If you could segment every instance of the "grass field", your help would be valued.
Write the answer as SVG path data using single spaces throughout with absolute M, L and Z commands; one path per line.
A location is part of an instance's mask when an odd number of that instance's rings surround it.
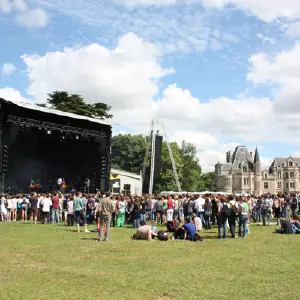
M 251 233 L 245 238 L 221 240 L 216 239 L 216 229 L 202 233 L 206 238 L 204 243 L 196 243 L 184 241 L 132 241 L 129 236 L 135 231 L 131 228 L 112 228 L 112 241 L 108 243 L 96 243 L 96 233 L 76 233 L 68 227 L 53 225 L 33 225 L 22 223 L 0 223 L 1 242 L 0 247 L 0 299 L 118 299 L 122 300 L 133 299 L 258 299 L 299 299 L 299 242 L 300 236 L 272 234 L 274 227 L 251 226 Z

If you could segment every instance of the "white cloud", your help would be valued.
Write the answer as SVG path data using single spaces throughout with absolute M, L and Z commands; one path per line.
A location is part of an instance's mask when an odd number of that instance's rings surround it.
M 27 99 L 22 96 L 20 92 L 12 88 L 0 88 L 0 98 L 2 98 L 9 101 L 16 102 L 28 102 L 31 101 Z
M 263 43 L 267 43 L 274 44 L 276 43 L 276 38 L 272 38 L 262 35 L 264 34 L 259 33 L 258 35 L 257 33 L 257 37 L 261 40 L 262 40 Z
M 20 25 L 24 25 L 29 28 L 41 28 L 46 26 L 48 22 L 48 17 L 45 11 L 41 9 L 37 8 L 38 9 L 32 9 L 19 14 L 18 13 L 17 20 Z
M 287 34 L 293 37 L 299 37 L 300 35 L 300 22 L 296 22 L 294 23 L 293 23 L 288 26 L 287 27 Z
M 30 8 L 24 0 L 0 0 L 0 11 L 4 12 L 5 13 L 15 13 L 17 22 L 22 26 L 25 26 L 29 28 L 39 28 L 44 27 L 47 25 L 48 21 L 48 16 L 45 10 L 44 10 L 40 8 Z
M 12 74 L 16 69 L 16 68 L 13 64 L 9 63 L 4 63 L 2 67 L 2 75 L 8 76 Z
M 28 75 L 30 83 L 28 89 L 28 93 L 34 97 L 38 102 L 44 102 L 48 93 L 57 90 L 66 90 L 71 93 L 77 93 L 83 95 L 86 100 L 91 103 L 101 101 L 112 106 L 115 117 L 115 121 L 125 124 L 134 124 L 138 125 L 150 122 L 152 107 L 152 99 L 158 92 L 157 82 L 164 76 L 172 72 L 173 69 L 163 68 L 159 63 L 161 53 L 154 45 L 144 41 L 134 34 L 130 33 L 120 38 L 117 48 L 110 50 L 98 44 L 93 44 L 79 48 L 67 48 L 62 52 L 58 52 L 48 53 L 43 56 L 24 55 L 23 59 L 27 66 Z
M 295 19 L 299 18 L 300 14 L 300 8 L 298 0 L 272 0 L 272 4 L 270 6 L 270 0 L 114 0 L 127 5 L 163 5 L 197 3 L 201 3 L 205 6 L 209 8 L 213 8 L 222 9 L 228 5 L 233 5 L 238 8 L 248 13 L 250 13 L 256 16 L 260 19 L 264 21 L 268 22 L 272 21 L 277 18 L 284 17 L 290 19 Z

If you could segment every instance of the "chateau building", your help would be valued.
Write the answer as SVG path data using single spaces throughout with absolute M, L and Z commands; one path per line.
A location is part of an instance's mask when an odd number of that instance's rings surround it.
M 233 153 L 229 152 L 226 153 L 226 163 L 218 163 L 215 165 L 216 183 L 217 190 L 228 193 L 239 194 L 243 194 L 241 193 L 260 195 L 266 193 L 274 194 L 287 192 L 292 193 L 300 191 L 300 158 L 294 158 L 290 157 L 286 158 L 275 158 L 268 170 L 262 170 L 258 149 L 256 148 L 254 155 L 244 146 L 238 146 Z

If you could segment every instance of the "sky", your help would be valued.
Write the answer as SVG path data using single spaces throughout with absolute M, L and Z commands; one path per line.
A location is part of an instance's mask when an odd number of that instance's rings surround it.
M 48 94 L 58 89 L 82 95 L 88 103 L 103 102 L 112 106 L 114 133 L 148 134 L 151 120 L 155 118 L 163 123 L 169 140 L 181 144 L 182 140 L 195 144 L 203 171 L 213 171 L 216 163 L 225 161 L 225 153 L 240 145 L 246 145 L 251 152 L 258 146 L 263 166 L 267 168 L 275 157 L 300 157 L 300 59 L 300 11 L 299 0 L 272 0 L 272 6 L 268 0 L 60 0 L 0 0 L 0 97 L 13 101 L 45 102 Z

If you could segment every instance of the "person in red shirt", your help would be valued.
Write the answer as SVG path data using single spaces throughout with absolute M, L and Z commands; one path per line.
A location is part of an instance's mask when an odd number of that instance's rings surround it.
M 57 197 L 57 193 L 54 193 L 52 199 L 52 223 L 53 225 L 56 221 L 56 223 L 59 224 L 59 219 L 60 221 L 59 214 L 59 209 L 60 205 L 58 196 Z
M 174 200 L 172 198 L 168 198 L 170 199 L 167 202 L 167 220 L 168 222 L 172 222 L 173 218 L 174 206 Z

